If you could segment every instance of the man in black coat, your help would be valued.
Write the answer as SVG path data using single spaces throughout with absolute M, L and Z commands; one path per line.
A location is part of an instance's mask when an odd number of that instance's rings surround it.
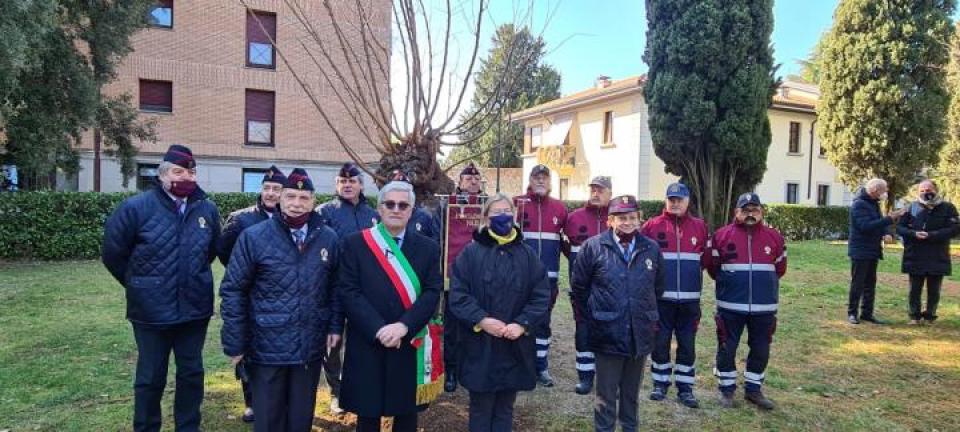
M 870 179 L 854 200 L 851 206 L 849 219 L 850 223 L 848 246 L 848 255 L 851 261 L 851 279 L 848 304 L 848 323 L 859 324 L 861 320 L 879 324 L 884 324 L 874 316 L 874 304 L 876 284 L 876 275 L 878 262 L 882 257 L 882 242 L 888 234 L 888 229 L 904 214 L 905 209 L 890 212 L 885 218 L 881 213 L 879 202 L 887 199 L 887 183 L 881 179 Z
M 596 402 L 594 412 L 594 424 L 596 432 L 614 431 L 618 418 L 624 432 L 636 432 L 638 425 L 638 409 L 639 389 L 646 357 L 653 350 L 659 317 L 657 300 L 662 295 L 665 285 L 664 261 L 657 243 L 640 234 L 640 212 L 636 199 L 628 194 L 610 200 L 608 216 L 611 229 L 586 241 L 574 261 L 571 286 L 576 307 L 584 313 L 577 316 L 578 324 L 588 328 L 588 348 L 595 354 L 596 382 Z
M 918 185 L 919 200 L 913 203 L 898 223 L 897 232 L 903 238 L 904 250 L 902 265 L 902 272 L 909 274 L 910 283 L 909 302 L 910 324 L 917 325 L 922 320 L 932 323 L 937 319 L 936 310 L 938 305 L 943 277 L 951 275 L 950 242 L 960 231 L 960 222 L 957 210 L 953 204 L 945 201 L 939 196 L 936 184 L 931 180 L 925 180 Z M 926 310 L 921 313 L 921 299 L 923 286 L 926 281 L 927 295 Z
M 251 380 L 255 416 L 254 431 L 311 431 L 317 389 L 326 349 L 338 344 L 342 330 L 342 317 L 335 287 L 338 239 L 335 233 L 323 224 L 319 215 L 314 211 L 315 197 L 312 182 L 304 170 L 296 168 L 287 179 L 282 192 L 280 216 L 247 229 L 241 235 L 234 249 L 221 286 L 222 346 L 234 365 L 244 363 Z
M 133 430 L 138 431 L 159 431 L 161 427 L 161 401 L 166 383 L 170 352 L 173 351 L 177 366 L 174 417 L 177 431 L 199 431 L 204 380 L 202 353 L 208 323 L 213 311 L 213 277 L 210 264 L 216 256 L 216 246 L 220 232 L 220 215 L 215 205 L 196 184 L 196 163 L 190 150 L 184 146 L 171 145 L 158 168 L 160 183 L 155 188 L 126 199 L 110 216 L 105 224 L 102 252 L 102 261 L 113 277 L 125 287 L 128 319 L 132 324 L 138 352 L 135 383 Z
M 217 246 L 220 261 L 226 267 L 229 263 L 230 255 L 241 232 L 258 223 L 272 218 L 279 210 L 279 202 L 281 193 L 287 177 L 275 166 L 271 166 L 264 175 L 260 192 L 257 203 L 253 206 L 235 211 L 228 216 Z M 250 423 L 255 419 L 252 407 L 252 390 L 247 379 L 245 371 L 242 365 L 237 365 L 235 376 L 241 383 L 244 398 L 245 408 L 242 418 L 244 422 Z
M 347 332 L 340 402 L 342 408 L 358 415 L 357 431 L 379 431 L 381 416 L 394 416 L 394 432 L 416 431 L 418 405 L 422 405 L 442 391 L 442 364 L 428 363 L 421 347 L 436 348 L 439 357 L 439 330 L 431 325 L 428 334 L 424 334 L 428 323 L 435 314 L 443 284 L 440 271 L 439 246 L 430 239 L 406 229 L 415 201 L 414 189 L 408 182 L 390 182 L 379 192 L 378 209 L 383 222 L 370 229 L 349 235 L 342 240 L 338 287 L 347 321 Z M 418 375 L 418 369 L 422 369 L 427 375 Z

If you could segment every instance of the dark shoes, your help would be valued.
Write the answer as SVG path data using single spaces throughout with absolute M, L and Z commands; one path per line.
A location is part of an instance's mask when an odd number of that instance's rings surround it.
M 858 319 L 856 315 L 848 315 L 848 322 L 855 325 L 858 324 L 860 324 L 860 320 Z
M 444 391 L 448 393 L 456 392 L 458 385 L 456 378 L 451 374 L 445 376 Z
M 554 381 L 552 377 L 547 370 L 540 372 L 539 371 L 537 379 L 539 385 L 543 387 L 554 387 Z
M 666 398 L 667 388 L 660 386 L 654 386 L 650 394 L 649 399 L 655 401 L 661 401 Z
M 734 408 L 735 405 L 734 400 L 734 392 L 721 392 L 721 396 L 719 401 L 722 408 Z
M 889 323 L 885 321 L 878 319 L 877 318 L 873 316 L 868 316 L 870 317 L 861 317 L 860 320 L 863 321 L 872 323 L 876 325 L 885 325 Z
M 678 393 L 677 400 L 683 405 L 689 408 L 699 408 L 699 403 L 695 396 L 694 396 L 692 392 L 682 392 Z
M 242 421 L 245 423 L 253 423 L 255 420 L 253 409 L 248 407 L 247 409 L 246 407 L 242 416 Z
M 575 393 L 579 395 L 585 395 L 589 394 L 592 390 L 593 384 L 593 379 L 581 379 L 578 383 L 575 388 Z
M 766 397 L 765 397 L 761 391 L 756 391 L 752 392 L 745 392 L 745 400 L 755 405 L 761 409 L 766 410 L 772 410 L 775 408 L 775 404 L 770 400 Z

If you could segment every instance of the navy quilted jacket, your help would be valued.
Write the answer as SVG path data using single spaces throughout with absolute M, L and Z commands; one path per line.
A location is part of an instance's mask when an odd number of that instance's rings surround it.
M 579 324 L 586 324 L 589 330 L 589 346 L 591 351 L 627 357 L 643 357 L 652 351 L 659 318 L 657 300 L 663 293 L 665 284 L 664 260 L 657 243 L 641 235 L 635 236 L 635 248 L 627 260 L 613 236 L 612 229 L 590 238 L 584 243 L 573 265 L 571 284 L 573 299 L 578 309 L 585 312 L 576 318 Z
M 169 325 L 209 318 L 213 311 L 213 278 L 210 263 L 216 256 L 216 246 L 220 231 L 220 215 L 215 205 L 199 187 L 188 199 L 185 212 L 182 218 L 176 211 L 174 201 L 158 186 L 153 189 L 128 198 L 119 205 L 106 221 L 102 250 L 102 261 L 110 273 L 126 288 L 127 318 L 134 323 L 149 325 Z
M 862 189 L 851 205 L 849 216 L 849 228 L 848 255 L 851 259 L 860 260 L 871 260 L 882 259 L 882 238 L 885 234 L 889 234 L 888 230 L 894 223 L 890 217 L 884 217 L 881 212 L 878 200 L 872 198 Z
M 313 214 L 308 224 L 308 232 L 302 252 L 298 250 L 287 226 L 278 218 L 258 224 L 242 232 L 233 251 L 223 280 L 220 286 L 222 327 L 221 335 L 224 352 L 229 356 L 244 354 L 247 360 L 254 363 L 272 365 L 302 364 L 322 359 L 325 354 L 327 333 L 341 333 L 343 327 L 339 299 L 335 292 L 335 276 L 338 260 L 338 239 L 335 233 L 323 224 L 319 215 Z
M 379 216 L 375 210 L 369 206 L 366 197 L 360 194 L 359 201 L 357 205 L 352 204 L 351 202 L 338 197 L 331 200 L 318 207 L 317 211 L 321 216 L 325 224 L 334 230 L 339 237 L 342 238 L 348 235 L 374 226 L 379 220 Z

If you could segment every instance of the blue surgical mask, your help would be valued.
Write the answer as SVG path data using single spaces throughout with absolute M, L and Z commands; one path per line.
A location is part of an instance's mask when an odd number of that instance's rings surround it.
M 508 235 L 513 228 L 513 215 L 509 214 L 499 214 L 490 218 L 490 229 L 496 234 L 500 236 Z

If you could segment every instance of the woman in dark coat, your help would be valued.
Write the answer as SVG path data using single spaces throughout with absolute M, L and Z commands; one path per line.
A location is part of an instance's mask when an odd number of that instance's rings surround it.
M 944 201 L 938 194 L 936 184 L 929 179 L 917 185 L 920 199 L 912 204 L 898 223 L 897 232 L 903 238 L 904 250 L 901 272 L 909 274 L 910 282 L 909 302 L 910 312 L 910 324 L 915 325 L 922 319 L 931 323 L 937 318 L 936 313 L 943 276 L 951 275 L 950 242 L 960 231 L 960 223 L 957 210 L 953 204 Z M 927 286 L 927 297 L 926 310 L 921 313 L 921 299 L 924 282 Z
M 528 331 L 548 314 L 551 292 L 545 269 L 533 250 L 524 244 L 522 234 L 514 224 L 514 205 L 508 196 L 498 193 L 486 202 L 482 213 L 488 223 L 474 233 L 474 239 L 457 258 L 452 268 L 449 309 L 460 326 L 460 339 L 457 346 L 458 381 L 470 392 L 469 431 L 474 432 L 512 431 L 513 404 L 518 391 L 534 389 L 536 382 L 535 360 L 536 356 L 535 338 Z
M 412 185 L 402 182 L 390 182 L 380 192 L 378 209 L 382 222 L 371 228 L 347 236 L 342 242 L 338 287 L 347 321 L 347 332 L 340 400 L 340 407 L 358 415 L 357 431 L 380 431 L 381 417 L 394 417 L 394 432 L 417 431 L 418 395 L 428 388 L 433 396 L 443 391 L 442 365 L 430 369 L 437 374 L 433 386 L 423 387 L 419 373 L 421 346 L 439 347 L 439 339 L 424 340 L 422 332 L 436 312 L 443 283 L 440 270 L 439 247 L 435 241 L 405 228 L 415 204 Z M 400 294 L 394 284 L 402 279 L 419 281 L 418 295 Z M 402 258 L 402 265 L 387 270 L 380 263 L 394 263 Z M 439 336 L 432 332 L 426 337 Z

